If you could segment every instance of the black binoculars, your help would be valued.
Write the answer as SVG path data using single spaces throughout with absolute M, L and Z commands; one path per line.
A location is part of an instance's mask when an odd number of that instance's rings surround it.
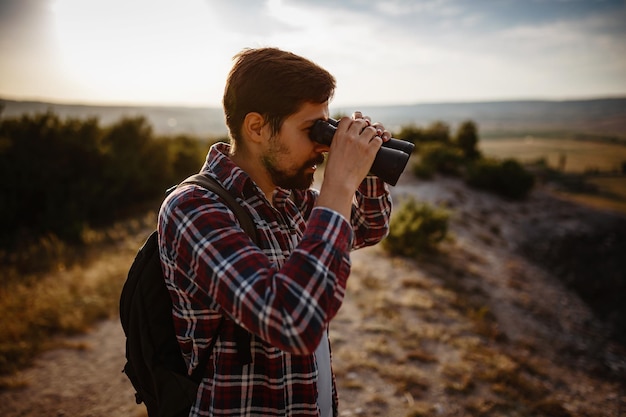
M 414 144 L 410 142 L 391 138 L 389 141 L 384 142 L 379 150 L 371 167 L 370 172 L 389 184 L 395 186 L 409 159 L 410 155 L 414 149 Z M 312 127 L 310 131 L 309 136 L 313 141 L 330 146 L 339 122 L 330 118 L 327 120 L 317 120 Z

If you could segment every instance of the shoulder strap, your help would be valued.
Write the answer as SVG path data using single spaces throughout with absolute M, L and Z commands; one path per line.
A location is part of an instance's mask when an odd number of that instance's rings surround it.
M 253 220 L 249 213 L 239 204 L 231 193 L 227 190 L 214 178 L 208 175 L 201 173 L 190 176 L 178 186 L 185 184 L 194 184 L 216 193 L 226 204 L 233 212 L 239 221 L 242 228 L 254 243 L 258 246 L 258 237 L 256 228 Z M 251 363 L 252 359 L 250 348 L 251 334 L 240 326 L 235 324 L 235 336 L 237 347 L 239 361 L 244 365 Z M 207 355 L 198 365 L 191 376 L 195 379 L 201 378 L 201 374 L 206 367 L 210 355 Z M 217 338 L 215 336 L 208 352 L 212 351 Z M 224 320 L 223 317 L 218 326 L 218 335 Z
M 249 213 L 239 204 L 231 193 L 227 190 L 214 178 L 208 175 L 199 173 L 191 176 L 182 182 L 179 186 L 185 184 L 193 184 L 198 185 L 206 189 L 214 192 L 220 196 L 225 203 L 233 212 L 239 221 L 242 228 L 254 243 L 258 245 L 257 231 L 253 221 Z

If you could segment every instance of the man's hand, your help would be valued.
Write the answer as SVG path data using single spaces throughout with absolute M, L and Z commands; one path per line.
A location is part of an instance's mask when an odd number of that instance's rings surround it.
M 371 126 L 375 128 L 378 136 L 385 142 L 391 139 L 392 135 L 389 131 L 385 130 L 384 126 L 380 123 L 372 123 L 370 116 L 363 116 L 359 110 L 353 113 L 352 119 L 364 119 L 369 122 Z
M 377 153 L 383 142 L 391 139 L 391 134 L 385 130 L 383 125 L 379 123 L 372 123 L 370 117 L 364 117 L 361 112 L 355 112 L 352 118 L 344 117 L 340 120 L 331 144 L 326 165 L 324 177 L 317 205 L 330 208 L 342 214 L 346 219 L 350 219 L 352 199 L 357 188 L 369 171 Z

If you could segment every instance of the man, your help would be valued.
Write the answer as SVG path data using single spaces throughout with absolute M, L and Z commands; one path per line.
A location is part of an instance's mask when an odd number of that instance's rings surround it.
M 273 48 L 247 49 L 237 55 L 226 84 L 223 103 L 232 143 L 212 146 L 201 171 L 216 178 L 254 218 L 260 241 L 258 247 L 250 240 L 226 205 L 213 193 L 193 184 L 177 188 L 163 203 L 159 216 L 160 257 L 174 306 L 173 313 L 179 343 L 191 374 L 206 353 L 210 356 L 191 416 L 337 416 L 337 396 L 331 370 L 327 328 L 342 304 L 350 268 L 349 251 L 379 242 L 387 233 L 392 201 L 385 183 L 367 173 L 383 140 L 388 140 L 391 134 L 358 113 L 341 119 L 330 147 L 310 140 L 309 131 L 316 120 L 329 118 L 328 104 L 335 90 L 335 80 L 328 72 L 302 57 Z M 250 333 L 251 364 L 238 360 L 235 332 L 238 325 Z M 328 156 L 320 192 L 310 189 L 314 174 L 327 152 Z M 218 338 L 212 352 L 206 352 L 214 336 Z M 216 334 L 221 317 L 227 318 Z

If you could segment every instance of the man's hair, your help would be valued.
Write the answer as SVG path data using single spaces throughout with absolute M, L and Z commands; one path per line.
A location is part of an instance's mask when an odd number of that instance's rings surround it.
M 270 126 L 273 135 L 278 133 L 284 120 L 289 116 L 297 112 L 304 103 L 324 103 L 332 98 L 335 88 L 335 79 L 330 73 L 309 60 L 292 53 L 273 48 L 261 48 L 259 49 L 245 49 L 234 57 L 234 63 L 227 79 L 223 100 L 224 111 L 231 138 L 236 142 L 239 142 L 242 125 L 247 113 L 254 112 L 261 114 Z

